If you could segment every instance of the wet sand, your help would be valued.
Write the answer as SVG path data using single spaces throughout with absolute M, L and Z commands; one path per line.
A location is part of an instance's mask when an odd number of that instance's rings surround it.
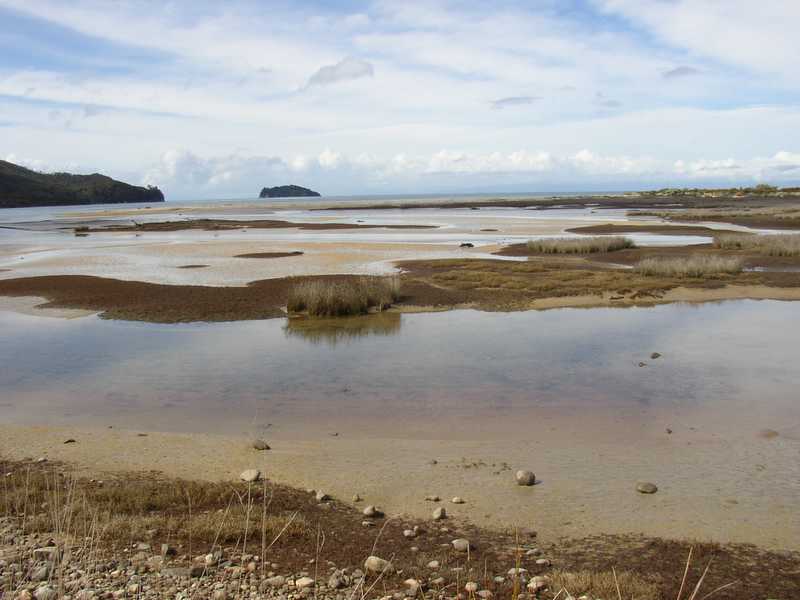
M 336 437 L 311 432 L 300 438 L 270 439 L 273 450 L 262 454 L 251 449 L 248 437 L 147 432 L 112 429 L 0 426 L 0 453 L 12 459 L 45 457 L 78 465 L 84 473 L 99 476 L 106 472 L 157 470 L 169 476 L 210 480 L 234 480 L 245 468 L 259 468 L 274 481 L 302 488 L 323 489 L 346 502 L 354 493 L 394 514 L 427 518 L 432 508 L 424 496 L 436 493 L 446 500 L 459 495 L 467 501 L 462 506 L 446 502 L 448 514 L 501 530 L 516 527 L 537 529 L 544 540 L 597 534 L 638 533 L 650 536 L 753 543 L 766 548 L 800 550 L 797 535 L 800 519 L 789 493 L 775 490 L 763 498 L 741 495 L 739 477 L 758 480 L 760 466 L 775 465 L 775 455 L 796 452 L 796 441 L 726 438 L 696 422 L 679 427 L 673 435 L 664 434 L 663 425 L 628 421 L 625 446 L 613 439 L 621 428 L 597 418 L 589 421 L 542 418 L 525 420 L 526 437 L 518 437 L 512 430 L 506 439 L 408 439 L 373 430 L 371 438 L 342 432 Z M 697 483 L 697 472 L 720 469 L 729 461 L 740 461 L 739 476 L 721 482 L 717 476 L 712 489 Z M 512 475 L 517 468 L 534 469 L 542 483 L 530 488 L 516 486 Z M 637 480 L 658 481 L 659 492 L 651 497 L 639 494 L 634 490 Z M 76 444 L 62 444 L 71 437 Z

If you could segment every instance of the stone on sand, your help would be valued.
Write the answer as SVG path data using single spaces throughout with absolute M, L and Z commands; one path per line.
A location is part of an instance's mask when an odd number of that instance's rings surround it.
M 515 478 L 518 485 L 523 486 L 530 486 L 534 485 L 535 481 L 535 476 L 533 472 L 528 470 L 518 470 L 515 475 Z

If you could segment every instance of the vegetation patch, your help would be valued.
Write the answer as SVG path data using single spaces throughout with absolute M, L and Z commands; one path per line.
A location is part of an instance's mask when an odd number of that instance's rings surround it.
M 301 282 L 290 289 L 287 304 L 288 311 L 295 313 L 306 313 L 310 316 L 319 317 L 333 317 L 365 314 L 372 310 L 380 311 L 389 307 L 400 298 L 400 279 L 396 276 L 388 277 L 361 277 L 344 281 L 334 281 L 316 280 Z
M 586 254 L 608 252 L 636 247 L 633 241 L 623 236 L 593 236 L 595 237 L 563 238 L 533 240 L 527 241 L 527 248 L 532 252 L 544 254 Z
M 800 256 L 800 234 L 753 235 L 749 234 L 728 234 L 715 237 L 713 247 L 726 250 L 744 250 L 772 256 L 789 257 Z
M 684 257 L 661 258 L 657 257 L 645 258 L 635 265 L 635 271 L 643 276 L 672 277 L 689 277 L 693 278 L 710 277 L 726 274 L 735 274 L 742 271 L 742 260 L 736 257 L 729 257 L 705 255 L 696 255 Z

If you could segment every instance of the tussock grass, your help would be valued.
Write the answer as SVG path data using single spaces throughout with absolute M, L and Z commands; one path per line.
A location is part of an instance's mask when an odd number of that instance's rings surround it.
M 721 249 L 740 250 L 747 250 L 770 256 L 800 256 L 800 234 L 793 234 L 779 235 L 726 234 L 715 237 L 714 246 Z
M 742 264 L 740 259 L 733 257 L 724 257 L 705 255 L 696 255 L 686 257 L 664 258 L 653 257 L 641 260 L 634 268 L 637 273 L 646 276 L 669 277 L 712 277 L 725 274 L 735 274 L 741 272 Z
M 635 247 L 633 241 L 626 237 L 620 236 L 596 236 L 592 237 L 570 238 L 562 238 L 531 240 L 526 243 L 529 251 L 546 254 L 584 254 L 610 252 Z
M 333 317 L 366 314 L 371 309 L 384 310 L 400 298 L 400 280 L 399 276 L 381 277 L 366 277 L 366 276 L 346 281 L 334 281 L 314 280 L 301 283 L 293 287 L 289 292 L 287 307 L 289 311 L 295 313 L 306 312 L 309 316 L 322 317 Z

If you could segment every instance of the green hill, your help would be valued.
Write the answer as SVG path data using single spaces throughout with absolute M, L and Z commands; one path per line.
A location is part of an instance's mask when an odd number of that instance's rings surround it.
M 94 204 L 104 204 L 146 202 L 164 202 L 164 194 L 156 187 L 149 187 L 134 186 L 97 173 L 88 175 L 75 175 L 67 173 L 59 173 L 47 174 L 34 171 L 9 162 L 0 160 L 0 208 Z

